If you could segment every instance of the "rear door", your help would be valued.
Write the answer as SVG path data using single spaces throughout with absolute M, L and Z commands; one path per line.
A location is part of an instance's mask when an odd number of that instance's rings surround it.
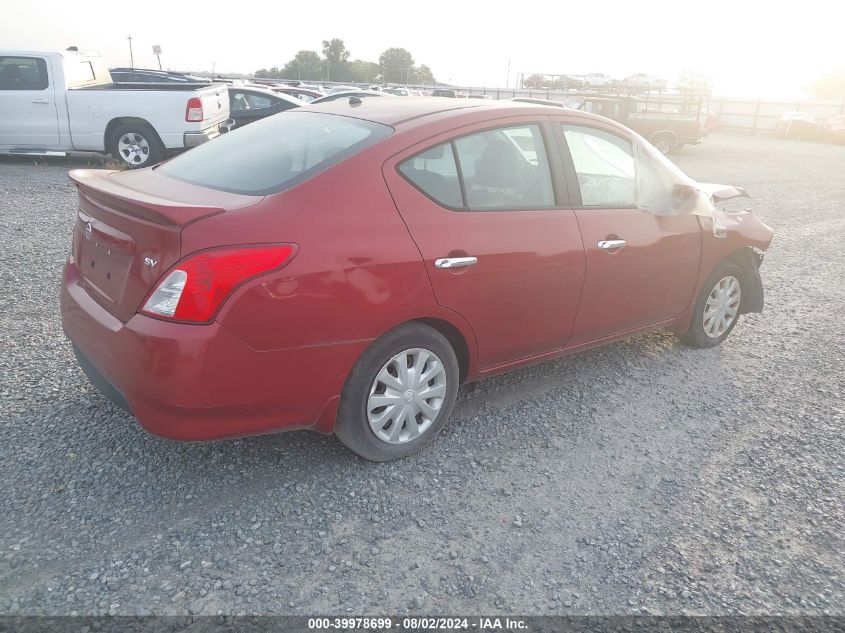
M 471 326 L 476 336 L 481 370 L 564 347 L 572 331 L 584 274 L 584 255 L 577 221 L 559 184 L 553 183 L 549 161 L 559 168 L 554 152 L 548 153 L 549 128 L 535 120 L 517 119 L 503 126 L 477 125 L 435 137 L 398 155 L 385 164 L 384 175 L 398 208 L 422 254 L 438 303 L 459 313 Z
M 692 299 L 700 264 L 701 232 L 697 215 L 658 215 L 637 209 L 635 205 L 636 184 L 632 143 L 610 127 L 575 125 L 559 118 L 556 128 L 569 187 L 575 201 L 575 212 L 584 242 L 586 257 L 586 277 L 574 330 L 569 344 L 574 345 L 668 321 L 680 315 Z
M 51 77 L 49 60 L 41 57 L 9 56 L 0 56 L 0 130 L 0 145 L 18 147 L 49 148 L 58 146 L 60 142 L 56 97 Z

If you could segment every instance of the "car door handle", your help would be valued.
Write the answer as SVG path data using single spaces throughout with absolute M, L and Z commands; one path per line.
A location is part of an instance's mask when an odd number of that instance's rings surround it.
M 49 104 L 49 100 L 45 99 L 37 98 L 30 101 L 34 104 Z
M 626 240 L 618 239 L 612 240 L 602 240 L 597 243 L 597 248 L 610 251 L 619 249 L 623 247 L 627 244 Z
M 442 258 L 435 260 L 435 267 L 442 269 L 449 269 L 466 267 L 475 265 L 478 261 L 477 257 L 468 256 L 464 257 Z

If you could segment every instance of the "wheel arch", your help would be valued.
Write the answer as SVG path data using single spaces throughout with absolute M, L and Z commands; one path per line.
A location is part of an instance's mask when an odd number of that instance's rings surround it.
M 154 136 L 156 141 L 163 147 L 165 147 L 158 133 L 150 122 L 140 117 L 115 117 L 109 121 L 105 128 L 104 137 L 104 146 L 106 151 L 110 151 L 113 141 L 113 137 L 116 129 L 123 124 L 133 124 L 142 125 L 148 128 Z
M 739 267 L 743 276 L 742 281 L 743 289 L 739 314 L 744 314 L 754 312 L 762 312 L 764 304 L 764 296 L 761 277 L 759 272 L 759 268 L 762 261 L 762 255 L 757 253 L 752 247 L 745 246 L 729 254 L 721 261 L 731 261 Z
M 677 333 L 685 332 L 689 328 L 696 304 L 697 298 L 707 280 L 717 268 L 726 262 L 732 263 L 739 267 L 742 273 L 743 292 L 739 314 L 745 314 L 751 312 L 762 312 L 764 303 L 762 282 L 759 272 L 759 267 L 763 257 L 752 246 L 743 246 L 720 256 L 710 267 L 701 270 L 695 293 L 686 309 L 679 317 L 672 329 Z
M 669 129 L 662 129 L 655 132 L 650 136 L 649 141 L 653 143 L 662 138 L 666 138 L 670 139 L 673 143 L 677 142 L 677 134 L 673 130 Z
M 442 334 L 449 342 L 455 352 L 459 367 L 461 384 L 465 382 L 470 373 L 472 359 L 470 355 L 470 348 L 464 333 L 452 323 L 441 318 L 431 317 L 422 317 L 409 322 L 418 322 L 427 325 Z

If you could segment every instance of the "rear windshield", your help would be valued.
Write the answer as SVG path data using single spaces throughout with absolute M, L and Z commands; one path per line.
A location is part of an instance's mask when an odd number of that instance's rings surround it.
M 158 169 L 160 173 L 175 179 L 209 188 L 235 193 L 254 195 L 267 195 L 290 188 L 349 157 L 390 134 L 392 127 L 347 117 L 320 113 L 284 112 L 266 118 L 232 131 L 182 154 L 161 165 Z

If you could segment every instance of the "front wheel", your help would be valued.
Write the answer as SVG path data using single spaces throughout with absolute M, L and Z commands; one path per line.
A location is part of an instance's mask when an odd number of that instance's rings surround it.
M 380 462 L 408 456 L 420 450 L 437 436 L 450 416 L 457 394 L 459 379 L 459 370 L 455 352 L 446 338 L 434 329 L 420 323 L 409 323 L 389 332 L 378 339 L 365 351 L 350 373 L 342 394 L 335 434 L 350 450 L 367 459 Z
M 161 161 L 163 154 L 163 147 L 155 132 L 148 126 L 141 123 L 128 123 L 119 125 L 112 134 L 109 150 L 113 157 L 130 169 L 142 168 L 154 165 Z
M 682 342 L 695 347 L 706 348 L 718 345 L 728 337 L 738 321 L 742 299 L 742 270 L 731 262 L 724 262 L 717 267 L 704 284 L 697 298 L 689 329 L 679 336 Z

